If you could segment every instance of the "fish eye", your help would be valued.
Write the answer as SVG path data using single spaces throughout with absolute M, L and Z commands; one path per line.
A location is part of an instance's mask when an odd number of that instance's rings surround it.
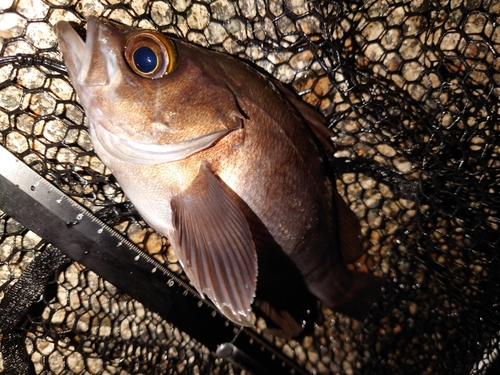
M 125 59 L 132 70 L 137 74 L 143 77 L 153 79 L 158 79 L 171 72 L 178 66 L 178 57 L 176 48 L 172 41 L 159 33 L 148 31 L 141 31 L 133 34 L 126 40 L 124 51 Z
M 157 68 L 158 64 L 158 58 L 153 50 L 148 47 L 145 46 L 137 48 L 133 54 L 133 62 L 135 66 L 138 70 L 144 74 L 151 74 Z

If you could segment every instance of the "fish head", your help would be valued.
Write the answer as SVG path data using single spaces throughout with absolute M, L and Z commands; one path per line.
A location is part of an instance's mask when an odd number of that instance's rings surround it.
M 151 30 L 139 30 L 123 26 L 118 27 L 108 21 L 90 17 L 87 24 L 87 34 L 85 42 L 68 22 L 60 22 L 55 26 L 59 44 L 70 77 L 91 125 L 91 138 L 114 157 L 122 161 L 138 164 L 150 165 L 179 160 L 206 148 L 231 131 L 241 128 L 245 117 L 234 93 L 227 87 L 217 65 L 217 58 L 207 59 L 200 49 L 170 38 Z

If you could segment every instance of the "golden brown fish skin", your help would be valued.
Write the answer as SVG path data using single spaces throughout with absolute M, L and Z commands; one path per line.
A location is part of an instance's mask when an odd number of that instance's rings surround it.
M 334 245 L 331 241 L 334 237 L 330 218 L 333 211 L 331 180 L 320 171 L 319 153 L 308 130 L 301 124 L 293 109 L 278 96 L 270 82 L 250 73 L 247 66 L 232 60 L 225 68 L 227 75 L 240 78 L 241 82 L 249 83 L 253 86 L 249 93 L 265 93 L 254 97 L 246 95 L 248 88 L 235 81 L 232 88 L 235 92 L 242 91 L 238 96 L 239 103 L 248 119 L 244 121 L 243 128 L 231 132 L 212 147 L 180 161 L 147 167 L 127 164 L 116 161 L 108 161 L 101 156 L 105 164 L 111 167 L 116 177 L 133 203 L 148 195 L 150 202 L 146 208 L 138 207 L 139 211 L 154 228 L 161 228 L 167 220 L 167 216 L 156 225 L 154 217 L 162 216 L 155 208 L 167 211 L 170 199 L 188 187 L 197 174 L 202 161 L 208 161 L 214 173 L 218 176 L 239 196 L 244 200 L 261 220 L 284 251 L 293 258 L 295 253 L 307 252 L 310 248 L 317 255 L 319 249 L 331 249 Z M 183 62 L 188 54 L 177 41 Z M 202 62 L 214 56 L 203 56 L 204 51 L 196 53 Z M 186 123 L 196 127 L 197 119 L 187 118 Z M 313 258 L 304 265 L 315 270 Z M 175 109 L 177 100 L 173 97 L 167 99 Z M 191 74 L 186 79 L 197 83 L 197 77 Z M 99 155 L 106 153 L 95 148 Z
M 252 208 L 287 254 L 292 255 L 294 251 L 305 251 L 300 247 L 302 237 L 314 239 L 308 247 L 333 248 L 327 223 L 333 209 L 331 180 L 321 170 L 320 153 L 310 131 L 296 112 L 282 97 L 270 81 L 234 58 L 175 40 L 181 62 L 177 69 L 163 78 L 152 80 L 139 77 L 130 70 L 123 59 L 118 61 L 123 78 L 111 90 L 98 86 L 92 87 L 98 91 L 84 108 L 94 126 L 103 126 L 115 134 L 142 142 L 165 144 L 191 139 L 216 130 L 233 126 L 243 128 L 231 132 L 212 147 L 180 161 L 152 166 L 139 166 L 117 160 L 95 145 L 97 153 L 110 168 L 133 202 L 141 201 L 148 197 L 153 201 L 145 208 L 136 204 L 138 209 L 148 222 L 152 223 L 150 210 L 159 207 L 167 211 L 170 199 L 188 186 L 198 172 L 201 161 L 208 160 L 214 173 L 221 178 Z M 102 24 L 98 37 L 108 39 L 106 45 L 119 55 L 129 34 L 137 31 L 121 32 L 110 25 Z M 170 129 L 151 126 L 160 116 Z
M 93 28 L 93 40 L 88 36 L 87 45 L 93 43 L 92 72 L 88 77 L 80 77 L 71 60 L 71 46 L 67 45 L 68 24 L 58 24 L 59 40 L 72 80 L 91 123 L 91 135 L 95 150 L 101 159 L 111 170 L 127 195 L 147 222 L 160 233 L 170 238 L 175 238 L 171 204 L 173 199 L 186 193 L 199 173 L 201 165 L 209 165 L 210 171 L 248 205 L 284 252 L 288 255 L 303 276 L 310 291 L 331 308 L 341 305 L 341 310 L 363 319 L 369 306 L 374 299 L 373 288 L 365 288 L 372 280 L 366 279 L 354 288 L 355 278 L 344 266 L 341 261 L 335 214 L 335 192 L 327 164 L 310 130 L 301 117 L 270 80 L 232 57 L 175 40 L 180 62 L 177 69 L 161 78 L 152 80 L 139 77 L 129 69 L 122 53 L 126 41 L 136 30 L 118 30 L 106 23 L 90 18 L 88 26 Z M 122 138 L 153 145 L 168 145 L 180 143 L 225 130 L 226 134 L 209 147 L 180 160 L 151 165 L 138 165 L 111 155 L 102 135 L 104 129 Z M 350 300 L 358 295 L 361 313 L 357 314 L 357 304 L 350 305 Z M 106 64 L 101 61 L 108 58 L 115 62 Z
M 110 24 L 99 22 L 94 44 L 98 44 L 104 39 L 108 40 L 105 45 L 95 46 L 90 77 L 98 82 L 106 81 L 106 67 L 104 63 L 107 53 L 116 56 L 117 72 L 121 77 L 112 82 L 109 86 L 104 85 L 90 86 L 90 91 L 85 85 L 79 84 L 78 79 L 72 80 L 84 104 L 88 117 L 98 122 L 118 135 L 125 137 L 131 137 L 140 142 L 164 144 L 195 138 L 210 131 L 241 126 L 241 116 L 235 105 L 235 99 L 232 93 L 228 92 L 223 82 L 213 79 L 208 71 L 203 71 L 190 56 L 183 58 L 183 62 L 176 71 L 169 75 L 168 96 L 165 90 L 165 83 L 163 79 L 149 80 L 138 76 L 130 70 L 121 53 L 127 38 L 138 31 L 131 29 L 127 32 L 119 31 Z M 165 109 L 166 98 L 174 98 L 174 102 Z M 185 127 L 185 119 L 190 119 L 195 126 Z M 70 28 L 69 24 L 58 24 L 59 29 L 63 27 Z M 112 52 L 99 50 L 108 47 L 112 48 Z M 196 85 L 192 84 L 194 76 L 198 81 Z M 80 72 L 73 72 L 75 79 Z M 60 48 L 65 48 L 63 39 Z M 152 110 L 145 110 L 147 105 Z M 89 92 L 86 98 L 84 92 Z M 210 100 L 206 100 L 208 93 Z M 191 111 L 196 107 L 198 111 Z

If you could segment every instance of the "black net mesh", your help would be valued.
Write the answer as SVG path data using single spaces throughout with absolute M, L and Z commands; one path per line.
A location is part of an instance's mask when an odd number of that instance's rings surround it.
M 367 251 L 374 260 L 374 273 L 387 277 L 385 291 L 365 325 L 324 308 L 312 333 L 297 340 L 284 341 L 255 328 L 257 334 L 310 374 L 481 374 L 492 373 L 500 337 L 499 294 L 500 148 L 499 144 L 500 46 L 500 3 L 496 1 L 389 1 L 349 2 L 286 0 L 147 1 L 143 0 L 2 0 L 0 8 L 0 142 L 8 150 L 182 278 L 182 272 L 166 240 L 155 233 L 139 218 L 109 171 L 94 154 L 87 131 L 86 119 L 67 77 L 53 61 L 61 61 L 52 27 L 60 19 L 83 25 L 87 16 L 99 16 L 130 25 L 173 33 L 186 40 L 247 59 L 290 86 L 327 116 L 335 137 L 338 190 L 360 218 Z M 70 261 L 51 245 L 4 213 L 0 217 L 0 320 L 2 356 L 0 367 L 6 374 L 162 374 L 249 373 L 245 368 L 217 358 L 210 350 L 79 264 Z

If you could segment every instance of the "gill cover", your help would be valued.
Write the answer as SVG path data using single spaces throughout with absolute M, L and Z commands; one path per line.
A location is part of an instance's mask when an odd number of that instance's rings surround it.
M 176 69 L 178 65 L 178 55 L 176 47 L 171 40 L 160 34 L 152 31 L 137 31 L 129 36 L 125 42 L 124 51 L 125 60 L 131 69 L 140 76 L 145 78 L 156 79 L 160 78 Z

